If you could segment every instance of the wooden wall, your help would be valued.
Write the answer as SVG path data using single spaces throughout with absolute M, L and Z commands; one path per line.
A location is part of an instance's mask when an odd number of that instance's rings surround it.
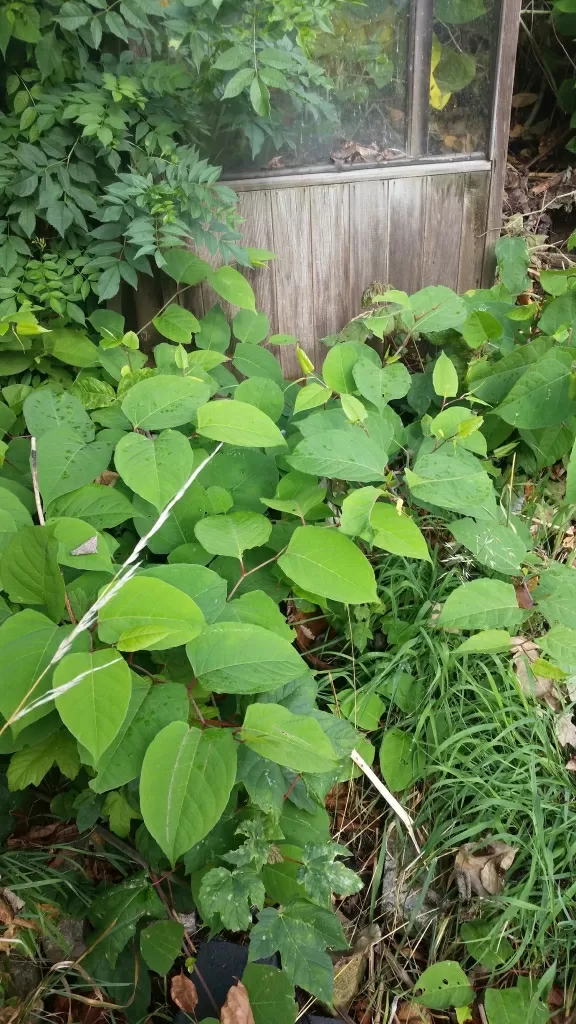
M 335 332 L 359 312 L 362 293 L 375 280 L 411 292 L 430 284 L 444 284 L 461 291 L 481 285 L 491 165 L 477 160 L 476 165 L 461 163 L 459 169 L 446 164 L 400 168 L 375 171 L 372 177 L 365 171 L 279 180 L 230 183 L 239 192 L 240 212 L 244 219 L 244 244 L 272 250 L 278 258 L 267 268 L 247 273 L 256 292 L 257 308 L 269 314 L 272 333 L 294 334 L 316 364 L 320 366 L 326 351 L 319 339 Z M 207 286 L 200 287 L 189 303 L 200 316 L 218 299 Z M 292 347 L 276 349 L 286 375 L 293 378 L 301 375 Z

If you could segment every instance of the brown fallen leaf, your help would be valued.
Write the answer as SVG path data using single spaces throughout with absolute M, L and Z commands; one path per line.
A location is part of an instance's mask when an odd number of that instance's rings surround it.
M 536 675 L 530 670 L 530 666 L 540 657 L 539 647 L 532 641 L 520 636 L 511 638 L 512 650 L 512 657 L 518 682 L 523 693 L 534 696 L 537 700 L 541 700 L 554 710 L 558 710 L 561 706 L 558 696 L 554 680 L 541 676 Z
M 566 764 L 566 769 L 570 771 L 576 771 L 576 758 L 571 758 Z
M 538 100 L 538 94 L 530 92 L 520 92 L 522 93 L 517 93 L 512 97 L 511 106 L 517 109 L 533 105 Z
M 560 744 L 564 746 L 569 745 L 576 748 L 576 727 L 572 720 L 572 712 L 568 712 L 559 715 L 555 722 L 555 730 L 556 736 Z
M 229 989 L 226 1000 L 221 1011 L 221 1024 L 255 1024 L 254 1018 L 250 1004 L 247 990 L 241 982 Z
M 173 976 L 171 980 L 170 993 L 173 1002 L 182 1010 L 187 1013 L 193 1013 L 198 1003 L 198 997 L 195 985 L 182 969 L 179 975 Z
M 356 952 L 351 956 L 340 959 L 334 966 L 334 989 L 333 1002 L 337 1009 L 348 1010 L 359 991 L 364 977 L 367 959 L 367 951 Z
M 119 474 L 117 472 L 110 470 L 105 470 L 101 475 L 97 477 L 95 482 L 104 485 L 113 487 L 116 483 L 119 478 Z
M 432 1017 L 427 1009 L 418 1004 L 414 1003 L 403 1002 L 397 1009 L 394 1020 L 399 1024 L 432 1024 Z
M 469 900 L 473 892 L 482 897 L 497 895 L 502 892 L 505 884 L 505 873 L 512 865 L 518 850 L 501 841 L 487 841 L 482 848 L 475 848 L 476 844 L 467 843 L 460 847 L 456 855 L 454 873 L 457 886 L 462 899 Z

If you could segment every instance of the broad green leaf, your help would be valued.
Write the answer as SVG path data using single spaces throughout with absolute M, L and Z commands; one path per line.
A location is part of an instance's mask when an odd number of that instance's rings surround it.
M 58 543 L 51 528 L 44 526 L 26 526 L 12 536 L 2 554 L 0 562 L 0 573 L 4 587 L 11 601 L 17 604 L 37 604 L 45 606 L 49 615 L 55 622 L 59 622 L 63 614 L 65 592 L 63 579 L 58 564 Z
M 546 358 L 527 370 L 517 382 L 495 411 L 505 421 L 519 428 L 534 429 L 551 426 L 561 423 L 576 414 L 576 400 L 571 397 L 571 374 L 569 366 L 553 358 Z
M 524 614 L 518 606 L 514 585 L 493 579 L 481 579 L 465 583 L 456 588 L 448 597 L 437 620 L 439 625 L 448 629 L 514 629 L 522 620 Z
M 375 532 L 372 542 L 375 547 L 379 547 L 398 555 L 430 561 L 430 557 L 426 541 L 415 522 L 406 514 L 397 510 L 395 506 L 381 502 L 374 505 L 370 514 L 369 521 L 370 525 Z
M 277 563 L 289 579 L 308 592 L 337 601 L 350 604 L 370 603 L 377 600 L 374 572 L 368 560 L 351 540 L 333 528 L 309 527 L 299 527 L 294 531 L 287 549 Z
M 278 851 L 278 859 L 264 865 L 261 875 L 269 902 L 285 905 L 294 900 L 307 898 L 305 887 L 297 881 L 298 868 L 302 858 L 302 846 L 281 843 L 274 845 Z M 321 900 L 317 899 L 313 902 L 321 903 Z
M 63 428 L 74 434 L 84 442 L 93 441 L 95 434 L 95 428 L 82 403 L 73 395 L 66 392 L 57 393 L 49 388 L 40 388 L 28 395 L 24 402 L 23 411 L 28 431 L 37 438 L 48 431 L 57 428 Z
M 538 326 L 545 334 L 551 335 L 555 335 L 559 332 L 573 331 L 576 318 L 576 297 L 571 289 L 569 294 L 564 295 L 548 303 L 544 309 L 539 321 Z
M 348 420 L 352 423 L 362 423 L 368 415 L 368 411 L 361 401 L 352 395 L 342 394 L 340 398 L 342 408 Z
M 576 572 L 572 569 L 553 561 L 550 566 L 540 575 L 539 585 L 534 595 L 539 612 L 553 625 L 561 625 L 576 630 Z
M 266 338 L 270 329 L 270 323 L 266 314 L 254 312 L 248 309 L 243 309 L 233 318 L 232 327 L 234 337 L 243 343 L 258 344 Z
M 133 875 L 118 885 L 114 885 L 97 895 L 90 905 L 88 916 L 92 925 L 97 929 L 92 941 L 100 940 L 107 960 L 112 968 L 116 967 L 118 956 L 134 935 L 138 923 L 142 917 L 163 918 L 167 914 L 164 906 L 146 875 Z M 134 962 L 132 954 L 132 972 Z
M 195 343 L 198 348 L 205 350 L 213 350 L 223 353 L 226 351 L 230 342 L 231 332 L 228 322 L 220 306 L 216 304 L 209 311 L 200 322 L 200 329 L 195 338 Z
M 365 690 L 357 691 L 346 689 L 338 692 L 338 705 L 340 713 L 357 728 L 372 731 L 377 728 L 385 706 L 376 693 Z
M 200 328 L 197 318 L 187 309 L 177 304 L 171 304 L 161 314 L 153 318 L 153 324 L 160 334 L 172 341 L 186 345 L 191 343 L 192 334 Z
M 297 772 L 321 773 L 331 771 L 335 766 L 339 759 L 330 741 L 316 721 L 308 716 L 294 714 L 284 707 L 276 704 L 259 704 L 253 703 L 247 708 L 241 733 L 241 739 L 253 750 L 272 761 L 285 766 Z
M 573 673 L 576 669 L 576 630 L 560 625 L 554 625 L 538 642 L 542 650 L 556 663 L 564 670 Z
M 326 403 L 331 397 L 331 390 L 320 384 L 312 382 L 301 388 L 297 392 L 294 407 L 294 412 L 297 413 L 317 407 Z
M 530 255 L 526 241 L 523 237 L 503 236 L 496 242 L 495 251 L 498 264 L 498 271 L 500 279 L 510 293 L 516 295 L 530 289 L 531 283 L 527 270 L 530 260 Z
M 190 377 L 178 377 L 170 375 L 156 375 L 140 381 L 130 388 L 122 403 L 122 410 L 135 428 L 146 430 L 160 430 L 185 424 L 192 420 L 200 406 L 207 402 L 210 396 L 209 386 L 202 380 L 195 380 Z
M 117 644 L 120 650 L 162 650 L 183 645 L 197 636 L 205 626 L 205 620 L 199 608 L 194 601 L 181 591 L 162 580 L 139 576 L 129 580 L 113 598 L 100 610 L 98 633 L 104 643 Z M 141 643 L 125 645 L 134 630 L 147 629 L 152 631 L 148 637 L 142 632 Z M 138 641 L 138 634 L 134 633 L 134 640 Z
M 188 440 L 181 432 L 173 430 L 164 430 L 157 437 L 151 438 L 139 433 L 128 434 L 119 441 L 115 449 L 114 460 L 117 471 L 128 486 L 158 510 L 162 510 L 183 485 L 192 472 L 194 461 L 194 456 Z
M 471 393 L 492 405 L 496 405 L 503 400 L 515 383 L 519 380 L 529 367 L 540 360 L 551 347 L 553 343 L 552 339 L 546 338 L 539 338 L 529 344 L 518 346 L 505 356 L 494 363 L 479 361 L 473 364 L 467 375 L 467 384 Z M 475 376 L 471 375 L 471 368 L 475 368 Z
M 511 943 L 501 932 L 496 924 L 491 924 L 487 921 L 477 920 L 463 923 L 460 930 L 461 937 L 465 944 L 469 954 L 479 963 L 488 970 L 493 970 L 512 958 L 515 953 Z
M 88 784 L 95 793 L 103 793 L 127 784 L 139 776 L 146 750 L 156 735 L 165 727 L 175 721 L 187 723 L 190 709 L 186 687 L 179 683 L 165 683 L 151 687 L 148 681 L 134 675 L 132 679 L 132 691 L 126 715 L 117 734 L 101 756 L 92 764 L 98 774 Z
M 122 491 L 112 486 L 94 483 L 90 483 L 56 499 L 49 505 L 46 511 L 47 517 L 52 519 L 63 516 L 82 520 L 98 530 L 110 529 L 123 523 L 133 515 L 132 504 Z M 136 434 L 132 437 L 143 437 Z
M 527 549 L 525 543 L 512 527 L 484 521 L 476 522 L 472 519 L 462 519 L 450 524 L 449 528 L 457 542 L 462 544 L 470 550 L 478 562 L 502 574 L 516 576 L 521 574 L 521 564 L 525 558 Z
M 195 640 L 187 645 L 186 650 L 196 676 L 204 689 L 227 693 L 256 693 L 272 690 L 303 675 L 307 666 L 291 645 L 276 634 L 260 626 L 246 623 L 223 622 L 210 626 Z
M 417 457 L 413 470 L 405 470 L 406 481 L 414 498 L 461 513 L 480 517 L 482 510 L 486 513 L 483 518 L 493 518 L 496 512 L 493 485 L 490 478 L 479 461 L 472 455 L 460 449 L 450 450 L 444 445 L 439 451 L 428 454 L 424 452 Z
M 252 57 L 252 52 L 249 47 L 243 44 L 238 44 L 230 47 L 223 51 L 214 62 L 212 67 L 221 70 L 234 70 L 247 62 Z
M 384 480 L 389 453 L 375 440 L 368 436 L 361 427 L 349 424 L 340 429 L 334 429 L 315 433 L 299 442 L 286 461 L 295 469 L 312 476 L 326 476 L 330 478 L 366 483 Z
M 197 284 L 206 279 L 211 269 L 210 265 L 190 251 L 173 248 L 169 248 L 163 251 L 164 266 L 163 270 L 178 283 L 189 285 Z
M 392 727 L 385 732 L 380 747 L 380 766 L 383 777 L 387 785 L 392 792 L 398 792 L 407 788 L 423 774 L 425 759 L 424 752 L 412 736 L 396 727 Z
M 149 968 L 161 976 L 165 976 L 171 969 L 180 953 L 184 937 L 184 926 L 178 921 L 168 920 L 155 922 L 141 931 L 140 936 L 140 950 L 143 958 Z
M 197 482 L 193 482 L 173 507 L 166 521 L 148 542 L 149 549 L 155 554 L 169 554 L 178 547 L 195 541 L 194 527 L 206 510 L 206 495 L 204 490 Z M 148 533 L 157 520 L 157 510 L 137 495 L 134 500 L 134 526 L 141 537 Z
M 345 342 L 334 346 L 328 353 L 323 363 L 322 374 L 327 387 L 332 391 L 339 393 L 351 393 L 357 390 L 357 384 L 354 377 L 353 368 L 360 358 L 360 354 L 357 345 L 353 342 Z
M 261 377 L 272 380 L 279 384 L 283 381 L 282 369 L 277 359 L 269 349 L 264 348 L 246 343 L 238 343 L 235 348 L 233 359 L 233 366 L 248 378 Z
M 333 963 L 324 948 L 346 949 L 346 941 L 339 922 L 332 912 L 308 902 L 296 900 L 279 911 L 268 907 L 259 914 L 258 923 L 253 927 L 250 938 L 249 962 L 272 956 L 276 951 L 280 952 L 283 970 L 292 982 L 317 996 L 323 1002 L 331 1006 L 333 991 Z
M 198 540 L 209 553 L 241 559 L 245 550 L 263 545 L 269 538 L 271 530 L 271 523 L 266 517 L 257 513 L 247 512 L 238 512 L 215 516 L 207 516 L 196 524 L 195 533 Z
M 62 720 L 71 733 L 97 760 L 110 744 L 120 729 L 129 705 L 131 690 L 131 673 L 128 665 L 121 656 L 110 650 L 101 650 L 90 653 L 68 654 L 55 667 L 53 685 L 56 690 L 69 684 L 70 688 L 56 697 L 56 706 Z
M 0 627 L 0 656 L 4 681 L 0 691 L 0 712 L 7 721 L 20 706 L 27 706 L 52 688 L 52 670 L 47 669 L 57 649 L 70 632 L 72 627 L 58 627 L 44 615 L 29 608 L 10 616 Z M 11 725 L 15 736 L 32 723 L 53 711 L 54 703 L 46 702 Z M 73 649 L 82 649 L 84 642 L 82 638 L 78 638 Z
M 227 729 L 189 729 L 185 723 L 173 722 L 158 734 L 147 749 L 140 779 L 140 795 L 141 809 L 146 826 L 173 866 L 180 856 L 205 837 L 219 820 L 227 804 L 236 776 L 236 743 Z
M 207 280 L 210 285 L 219 296 L 234 305 L 244 309 L 255 311 L 255 297 L 251 286 L 244 276 L 230 266 L 222 266 L 215 272 L 209 273 Z
M 482 456 L 486 456 L 487 448 L 486 439 L 479 431 L 483 421 L 482 416 L 475 416 L 468 408 L 460 406 L 452 406 L 440 412 L 429 424 L 431 435 L 441 440 L 450 439 L 455 444 Z
M 566 504 L 576 504 L 576 441 L 574 442 L 567 468 L 565 496 L 564 500 Z
M 273 422 L 277 422 L 283 412 L 285 402 L 283 393 L 275 381 L 263 377 L 255 376 L 241 382 L 235 390 L 233 399 L 256 407 L 271 418 Z
M 214 401 L 203 406 L 198 412 L 198 433 L 213 440 L 226 442 L 230 444 L 252 447 L 273 447 L 286 445 L 285 439 L 276 425 L 269 417 L 254 406 L 238 401 Z
M 51 734 L 32 746 L 27 746 L 12 755 L 7 771 L 8 788 L 11 792 L 25 789 L 31 786 L 38 786 L 52 766 L 56 764 L 62 773 L 71 779 L 75 778 L 80 769 L 80 761 L 75 741 L 71 735 L 63 730 L 55 734 Z
M 553 465 L 562 458 L 571 450 L 576 432 L 576 420 L 572 416 L 567 422 L 550 427 L 537 430 L 519 430 L 520 435 L 535 455 L 537 468 L 542 469 Z
M 208 623 L 214 623 L 226 606 L 227 587 L 226 581 L 211 569 L 199 564 L 183 564 L 173 563 L 169 565 L 150 565 L 141 570 L 139 574 L 163 580 L 187 594 L 198 606 Z
M 363 487 L 349 492 L 343 500 L 340 521 L 340 531 L 349 536 L 358 536 L 364 534 L 369 530 L 371 513 L 378 499 L 382 497 L 382 490 L 375 487 Z
M 291 784 L 290 776 L 294 774 L 265 758 L 261 757 L 243 744 L 238 750 L 238 770 L 237 781 L 243 784 L 252 803 L 266 814 L 271 814 L 276 818 L 280 817 L 284 804 L 284 797 Z
M 290 800 L 285 800 L 279 824 L 287 843 L 306 845 L 306 843 L 316 843 L 327 842 L 330 837 L 330 819 L 324 807 L 313 803 L 311 810 L 304 810 L 294 805 Z
M 484 994 L 484 1009 L 488 1024 L 528 1024 L 546 1024 L 551 1020 L 548 1008 L 542 1001 L 532 999 L 530 988 L 522 989 L 519 983 L 516 987 L 505 989 L 498 989 L 488 988 Z
M 445 399 L 449 397 L 457 396 L 459 383 L 456 369 L 453 363 L 443 351 L 436 361 L 433 372 L 433 386 L 436 394 Z
M 219 622 L 234 621 L 257 625 L 276 633 L 291 644 L 295 637 L 294 631 L 288 626 L 285 618 L 275 601 L 267 594 L 262 591 L 253 590 L 226 604 L 219 618 Z
M 467 312 L 465 301 L 454 293 L 451 289 L 444 286 L 430 286 L 420 290 L 410 297 L 409 307 L 402 314 L 402 320 L 406 327 L 410 330 L 425 334 L 447 330 L 451 328 L 457 328 L 466 320 Z
M 469 983 L 466 975 L 458 963 L 451 961 L 441 961 L 430 966 L 421 974 L 414 988 L 414 997 L 421 1005 L 432 1009 L 441 1010 L 457 1007 L 468 1006 L 474 1000 L 474 992 Z
M 468 653 L 496 653 L 504 651 L 510 651 L 512 639 L 507 630 L 499 629 L 488 629 L 472 635 L 468 638 L 456 648 L 453 653 L 463 654 Z
M 63 328 L 51 331 L 46 337 L 46 347 L 56 359 L 76 367 L 84 367 L 97 365 L 99 360 L 99 350 L 88 338 L 83 332 Z
M 57 498 L 93 481 L 108 468 L 113 447 L 108 440 L 97 439 L 88 443 L 79 438 L 75 432 L 67 428 L 56 428 L 42 434 L 38 439 L 37 448 L 38 483 L 44 503 L 48 505 Z
M 325 518 L 328 514 L 327 506 L 322 504 L 326 495 L 326 488 L 318 485 L 316 477 L 309 476 L 295 471 L 290 471 L 280 479 L 275 496 L 271 498 L 261 498 L 262 503 L 273 509 L 304 519 L 312 512 L 314 518 Z M 314 514 L 319 509 L 319 515 Z
M 121 838 L 127 838 L 130 833 L 133 820 L 141 820 L 141 814 L 128 801 L 124 793 L 116 791 L 108 794 L 102 806 L 102 816 L 108 818 L 110 831 Z
M 112 575 L 111 546 L 115 547 L 117 542 L 108 535 L 104 536 L 87 523 L 75 518 L 61 517 L 54 520 L 47 519 L 47 527 L 51 529 L 58 543 L 57 559 L 59 564 L 86 571 L 106 572 Z M 87 553 L 80 553 L 84 548 Z
M 493 315 L 486 311 L 478 310 L 473 310 L 469 315 L 466 322 L 459 328 L 466 343 L 470 348 L 475 349 L 479 347 L 487 341 L 492 340 L 497 340 L 502 336 L 503 330 L 502 326 L 498 320 Z
M 247 990 L 255 1024 L 292 1024 L 296 1018 L 297 1007 L 294 998 L 294 989 L 284 972 L 272 966 L 250 963 L 246 967 L 242 976 L 242 982 Z

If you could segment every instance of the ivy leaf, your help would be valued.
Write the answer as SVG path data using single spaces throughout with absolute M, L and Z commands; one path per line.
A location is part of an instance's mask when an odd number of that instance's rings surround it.
M 37 444 L 38 483 L 43 500 L 47 505 L 59 497 L 93 481 L 108 468 L 111 454 L 111 446 L 108 440 L 96 440 L 87 444 L 74 432 L 67 428 L 55 428 L 44 433 L 39 438 Z
M 491 628 L 514 629 L 522 620 L 524 614 L 518 606 L 515 590 L 511 584 L 492 579 L 480 579 L 463 584 L 457 588 L 448 596 L 438 620 L 438 625 L 445 628 L 468 629 L 487 629 Z
M 199 898 L 202 909 L 211 918 L 218 914 L 224 926 L 232 931 L 245 931 L 250 927 L 252 920 L 252 906 L 262 909 L 265 898 L 265 889 L 261 880 L 252 868 L 244 867 L 231 871 L 223 867 L 210 870 L 203 878 L 200 889 Z
M 298 871 L 297 880 L 302 883 L 313 902 L 329 905 L 332 892 L 342 896 L 350 895 L 360 891 L 363 887 L 363 882 L 356 873 L 338 862 L 335 858 L 350 855 L 346 847 L 329 842 L 317 845 L 308 844 L 304 847 L 302 855 L 302 865 Z
M 347 944 L 339 923 L 331 912 L 313 904 L 298 900 L 291 903 L 280 911 L 270 908 L 264 909 L 259 915 L 258 923 L 253 927 L 250 938 L 249 962 L 270 957 L 276 952 L 280 953 L 283 969 L 292 983 L 300 986 L 330 1006 L 333 994 L 333 967 L 331 959 L 325 951 L 326 947 L 344 949 Z
M 226 442 L 235 446 L 264 447 L 286 446 L 286 442 L 278 427 L 269 417 L 254 406 L 238 401 L 218 401 L 205 404 L 198 410 L 197 425 L 198 433 L 213 440 Z
M 122 403 L 122 410 L 136 429 L 156 430 L 183 425 L 191 421 L 199 408 L 207 402 L 210 396 L 209 386 L 201 380 L 194 380 L 189 377 L 154 375 L 138 382 L 129 390 Z
M 195 533 L 198 540 L 208 553 L 241 559 L 245 550 L 260 546 L 266 543 L 270 536 L 272 524 L 266 517 L 257 513 L 245 512 L 238 512 L 225 515 L 208 516 L 199 521 L 195 527 Z
M 241 739 L 248 747 L 272 761 L 298 772 L 322 773 L 332 771 L 339 761 L 339 757 L 328 738 L 317 721 L 305 715 L 296 715 L 281 705 L 252 703 L 247 708 L 241 733 Z
M 285 554 L 280 557 L 278 563 L 283 572 L 297 585 L 310 593 L 348 604 L 369 603 L 377 600 L 374 572 L 367 559 L 356 545 L 346 536 L 333 529 L 306 526 L 297 528 L 293 533 Z
M 184 644 L 200 634 L 205 625 L 204 617 L 195 602 L 181 591 L 159 579 L 140 576 L 128 580 L 113 598 L 100 610 L 98 632 L 103 643 L 117 644 L 119 650 L 164 650 Z
M 244 276 L 230 266 L 222 266 L 216 271 L 208 274 L 208 283 L 220 297 L 240 308 L 255 311 L 255 297 L 251 286 Z
M 148 682 L 137 676 L 133 676 L 131 697 L 125 717 L 114 739 L 94 764 L 97 774 L 88 784 L 95 793 L 103 793 L 129 783 L 139 775 L 147 748 L 158 733 L 173 721 L 188 722 L 190 704 L 185 687 L 178 683 L 165 683 L 151 688 Z
M 224 729 L 189 729 L 185 723 L 173 722 L 158 734 L 147 749 L 140 778 L 140 793 L 141 809 L 146 826 L 174 867 L 179 857 L 206 836 L 219 820 L 227 804 L 236 777 L 236 745 L 230 733 Z
M 45 526 L 27 526 L 11 537 L 1 557 L 0 566 L 2 581 L 11 601 L 18 604 L 38 604 L 45 605 L 49 615 L 55 622 L 59 622 L 63 614 L 65 593 L 64 582 L 57 562 L 58 543 L 50 528 Z
M 54 688 L 57 689 L 78 680 L 74 685 L 56 697 L 56 707 L 65 725 L 81 744 L 87 748 L 96 761 L 110 744 L 120 729 L 129 705 L 131 690 L 131 674 L 128 665 L 121 656 L 110 650 L 102 650 L 89 653 L 68 654 L 57 664 L 54 674 Z
M 199 324 L 197 319 L 190 311 L 179 305 L 173 304 L 167 307 L 160 315 L 154 318 L 152 322 L 160 334 L 172 341 L 187 345 L 191 342 L 192 334 L 199 329 Z
M 222 623 L 210 626 L 186 647 L 186 652 L 201 686 L 208 690 L 226 693 L 256 693 L 272 690 L 303 675 L 306 669 L 305 663 L 290 644 L 274 633 L 257 625 L 241 623 Z
M 127 434 L 117 443 L 114 455 L 114 461 L 117 471 L 130 489 L 134 491 L 160 511 L 164 508 L 184 484 L 192 472 L 194 461 L 194 456 L 188 440 L 181 432 L 173 430 L 164 430 L 156 438 L 150 438 L 138 433 Z
M 76 744 L 72 736 L 62 730 L 55 735 L 51 734 L 37 744 L 25 747 L 12 755 L 7 771 L 8 788 L 12 791 L 22 790 L 32 786 L 38 786 L 53 765 L 57 764 L 61 772 L 69 778 L 74 780 L 80 769 L 80 761 Z
M 138 922 L 144 917 L 163 918 L 166 912 L 154 888 L 148 881 L 145 875 L 137 875 L 120 884 L 112 886 L 93 900 L 88 911 L 89 920 L 97 930 L 95 935 L 91 937 L 92 944 L 99 940 L 99 944 L 110 966 L 115 967 L 119 955 L 135 933 Z
M 171 969 L 180 953 L 184 936 L 184 927 L 179 921 L 158 921 L 150 925 L 140 933 L 140 950 L 143 958 L 149 968 L 164 977 Z

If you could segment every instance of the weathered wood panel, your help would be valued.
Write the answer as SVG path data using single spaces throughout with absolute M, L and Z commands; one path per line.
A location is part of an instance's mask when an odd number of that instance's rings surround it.
M 464 187 L 464 175 L 457 175 L 448 177 L 427 177 L 426 182 L 426 196 L 424 229 L 422 241 L 423 250 L 422 267 L 422 285 L 445 285 L 449 287 L 456 287 L 458 272 L 461 237 Z
M 338 331 L 349 316 L 350 306 L 350 229 L 349 184 L 343 184 L 311 190 L 312 272 L 311 286 L 314 298 L 314 321 L 316 338 L 322 338 Z
M 265 190 L 260 193 L 239 193 L 239 213 L 244 219 L 243 241 L 245 245 L 274 252 L 274 242 L 271 191 Z M 257 310 L 267 310 L 271 323 L 271 334 L 278 333 L 277 323 L 276 294 L 273 262 L 267 267 L 243 272 L 252 285 L 255 294 Z
M 278 332 L 294 335 L 307 347 L 320 335 L 317 331 L 314 314 L 315 310 L 312 263 L 311 188 L 297 188 L 271 191 L 273 239 L 273 251 L 278 255 L 273 267 L 275 287 Z M 293 379 L 302 375 L 292 346 L 286 346 L 278 353 L 285 375 Z M 315 242 L 320 228 L 316 226 L 314 233 Z M 265 309 L 269 315 L 273 311 Z
M 393 287 L 409 292 L 414 292 L 422 286 L 422 261 L 424 242 L 426 186 L 426 177 L 404 179 L 400 177 L 389 182 L 389 243 L 388 272 L 389 282 Z
M 476 172 L 466 176 L 464 186 L 461 240 L 460 245 L 457 290 L 462 292 L 481 286 L 486 232 L 486 225 L 489 191 L 489 183 L 485 174 Z
M 389 234 L 388 198 L 389 184 L 385 179 L 361 183 L 353 183 L 349 185 L 350 201 L 350 308 L 353 315 L 361 309 L 361 298 L 364 291 L 372 282 L 388 283 L 388 256 Z

